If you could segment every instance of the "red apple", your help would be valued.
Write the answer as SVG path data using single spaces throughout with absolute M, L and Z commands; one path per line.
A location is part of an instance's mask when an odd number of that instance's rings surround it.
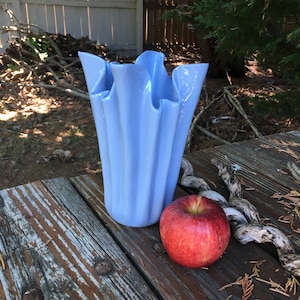
M 189 195 L 177 199 L 167 206 L 162 213 L 160 220 L 160 232 L 162 243 L 166 251 L 172 260 L 183 266 L 191 268 L 198 268 L 207 266 L 215 262 L 224 252 L 229 242 L 230 236 L 230 226 L 226 216 L 222 208 L 217 204 L 211 200 L 202 196 L 194 195 Z

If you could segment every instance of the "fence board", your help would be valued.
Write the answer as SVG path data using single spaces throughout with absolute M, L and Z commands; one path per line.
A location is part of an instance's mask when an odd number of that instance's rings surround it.
M 187 3 L 186 1 L 174 0 L 144 0 L 144 48 L 152 48 L 158 45 L 166 44 L 193 45 L 199 45 L 198 39 L 196 33 L 189 29 L 187 24 L 183 24 L 176 19 L 170 20 L 163 19 L 163 14 L 181 4 Z
M 88 26 L 82 27 L 83 17 L 83 15 L 86 16 L 86 8 L 78 7 L 68 7 L 65 12 L 66 25 L 66 32 L 74 36 L 78 33 L 82 36 L 86 35 L 85 32 L 88 32 Z M 76 18 L 73 17 L 76 16 Z
M 55 0 L 51 1 L 41 0 L 0 0 L 0 5 L 13 10 L 18 20 L 24 23 L 28 23 L 35 24 L 47 32 L 65 34 L 70 34 L 77 38 L 86 36 L 95 41 L 107 44 L 110 49 L 116 51 L 122 56 L 139 54 L 144 49 L 154 48 L 158 45 L 199 45 L 198 39 L 195 33 L 189 29 L 187 25 L 181 23 L 177 20 L 166 20 L 161 17 L 165 12 L 186 1 L 176 0 L 128 0 L 116 0 L 112 1 L 108 0 Z M 0 35 L 0 50 L 9 44 L 5 43 L 13 34 Z M 6 14 L 0 10 L 0 27 L 9 24 L 9 19 Z
M 68 1 L 64 0 L 60 1 L 56 0 L 50 2 L 45 0 L 14 0 L 0 1 L 0 6 L 9 8 L 14 11 L 14 7 L 20 6 L 19 14 L 16 14 L 17 19 L 23 23 L 36 24 L 45 31 L 53 33 L 70 34 L 77 38 L 85 36 L 95 41 L 107 44 L 110 49 L 120 54 L 121 52 L 124 56 L 131 55 L 135 55 L 142 51 L 142 39 L 139 35 L 142 30 L 137 30 L 137 26 L 142 26 L 142 14 L 140 10 L 141 5 L 136 0 L 119 0 L 115 1 L 103 0 L 76 0 Z M 1 9 L 0 27 L 10 24 L 9 19 Z M 3 49 L 8 45 L 6 42 L 11 36 L 6 34 L 0 36 L 0 44 Z
M 60 5 L 53 5 L 53 16 L 55 21 L 54 26 L 55 24 L 55 31 L 52 32 L 58 33 L 60 32 L 64 33 L 64 27 L 65 29 L 64 22 L 64 7 Z M 49 25 L 49 29 L 50 27 L 52 25 Z

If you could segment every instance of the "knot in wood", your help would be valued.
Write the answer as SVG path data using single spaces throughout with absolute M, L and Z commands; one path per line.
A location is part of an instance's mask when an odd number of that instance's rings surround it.
M 112 261 L 106 258 L 105 259 L 101 258 L 97 258 L 95 261 L 94 268 L 96 270 L 97 274 L 101 276 L 105 276 L 111 274 L 114 268 Z
M 157 252 L 163 252 L 164 250 L 164 249 L 161 242 L 159 242 L 155 241 L 153 245 L 153 249 Z
M 42 292 L 41 289 L 37 288 L 32 288 L 25 291 L 22 296 L 22 300 L 44 300 L 44 297 Z

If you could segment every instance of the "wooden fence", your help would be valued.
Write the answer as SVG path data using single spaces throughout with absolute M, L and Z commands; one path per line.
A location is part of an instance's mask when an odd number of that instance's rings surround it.
M 100 43 L 104 43 L 108 45 L 110 49 L 125 55 L 135 54 L 142 51 L 143 39 L 142 25 L 143 26 L 142 0 L 53 0 L 49 1 L 45 0 L 0 0 L 0 7 L 11 9 L 20 22 L 27 24 L 36 24 L 45 31 L 52 33 L 69 34 L 77 38 L 85 36 Z M 0 28 L 11 24 L 8 15 L 2 10 L 0 10 Z M 11 35 L 5 34 L 0 36 L 0 47 L 5 48 L 8 39 Z
M 170 45 L 176 44 L 183 45 L 193 44 L 197 43 L 197 37 L 187 26 L 182 24 L 176 20 L 166 20 L 162 18 L 164 12 L 175 7 L 185 2 L 178 0 L 53 0 L 49 1 L 45 0 L 0 0 L 0 8 L 11 9 L 19 21 L 25 24 L 35 24 L 43 30 L 51 33 L 70 34 L 77 38 L 85 36 L 95 41 L 107 44 L 110 49 L 119 53 L 119 55 L 133 55 L 141 53 L 143 49 L 156 48 L 157 45 L 169 44 Z M 3 51 L 8 44 L 7 41 L 13 36 L 12 32 L 0 35 L 0 51 Z M 11 24 L 9 17 L 4 11 L 0 9 L 0 29 Z
M 181 4 L 183 4 L 187 1 L 177 0 L 144 0 L 143 8 L 144 14 L 143 18 L 144 22 L 144 48 L 153 48 L 158 47 L 164 44 L 172 45 L 176 44 L 181 45 L 196 45 L 199 43 L 196 34 L 190 29 L 189 29 L 187 24 L 183 24 L 176 19 L 168 20 L 162 17 L 164 13 L 172 9 Z

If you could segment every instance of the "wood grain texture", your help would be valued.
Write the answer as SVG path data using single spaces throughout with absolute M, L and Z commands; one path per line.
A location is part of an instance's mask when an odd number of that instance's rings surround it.
M 145 228 L 132 228 L 123 226 L 115 222 L 108 214 L 105 208 L 102 178 L 97 175 L 83 175 L 69 179 L 59 178 L 39 181 L 0 191 L 0 299 L 32 299 L 34 295 L 38 299 L 195 299 L 241 299 L 242 291 L 240 285 L 233 285 L 221 291 L 222 286 L 232 283 L 239 277 L 253 272 L 253 261 L 264 261 L 260 267 L 260 279 L 273 281 L 284 287 L 288 277 L 281 267 L 273 245 L 260 245 L 253 243 L 241 245 L 232 238 L 222 258 L 206 269 L 190 269 L 184 268 L 170 260 L 161 243 L 158 224 Z M 288 161 L 299 163 L 300 149 L 300 132 L 290 132 L 274 135 L 262 140 L 256 139 L 207 149 L 186 156 L 193 163 L 195 174 L 206 179 L 213 189 L 218 191 L 226 197 L 229 193 L 218 177 L 216 166 L 211 164 L 211 159 L 216 158 L 226 163 L 236 163 L 242 168 L 237 174 L 243 184 L 244 196 L 257 207 L 261 215 L 291 237 L 298 249 L 300 244 L 299 234 L 292 232 L 289 224 L 282 223 L 278 219 L 285 211 L 282 205 L 271 196 L 276 192 L 286 193 L 293 189 L 299 189 L 299 184 L 289 173 L 286 165 Z M 282 295 L 270 290 L 270 286 L 256 279 L 251 299 L 287 299 Z M 174 199 L 195 191 L 178 187 Z M 288 299 L 298 299 L 298 295 L 292 296 Z
M 223 291 L 218 291 L 222 286 L 234 281 L 245 273 L 251 274 L 253 266 L 250 262 L 260 260 L 267 260 L 261 271 L 262 278 L 269 278 L 270 274 L 276 275 L 276 282 L 285 283 L 287 279 L 287 275 L 280 269 L 280 265 L 277 259 L 255 244 L 250 244 L 246 246 L 238 244 L 235 240 L 231 239 L 228 247 L 222 258 L 206 270 L 202 269 L 195 269 L 195 270 L 184 268 L 171 261 L 165 252 L 160 240 L 158 225 L 145 228 L 131 228 L 120 225 L 113 221 L 107 213 L 103 201 L 103 187 L 101 183 L 101 178 L 96 176 L 81 176 L 70 179 L 82 196 L 105 223 L 112 236 L 120 243 L 138 270 L 144 274 L 144 275 L 156 291 L 161 294 L 162 299 L 224 299 L 230 296 L 237 300 L 241 295 L 241 290 L 239 286 L 233 286 Z M 268 291 L 268 286 L 257 281 L 253 296 L 259 299 L 286 299 L 282 296 Z M 178 189 L 175 197 L 185 194 L 182 190 Z
M 143 28 L 142 15 L 137 12 L 141 12 L 138 1 L 130 0 L 120 0 L 116 1 L 106 0 L 89 1 L 85 0 L 54 0 L 50 1 L 42 0 L 32 0 L 28 1 L 24 0 L 6 0 L 0 1 L 2 6 L 12 9 L 17 19 L 24 24 L 35 24 L 46 32 L 65 35 L 70 34 L 77 39 L 86 36 L 93 41 L 108 45 L 109 49 L 125 55 L 130 55 L 134 56 L 140 53 L 143 47 L 143 39 L 139 36 Z M 9 47 L 8 38 L 11 34 L 5 34 L 0 35 L 0 49 Z M 0 10 L 0 24 L 1 28 L 10 24 L 9 19 L 5 13 Z M 141 27 L 137 32 L 137 24 Z
M 89 208 L 66 179 L 60 178 L 41 182 L 37 182 L 0 191 L 1 200 L 0 221 L 1 228 L 0 251 L 5 263 L 5 269 L 0 269 L 0 277 L 1 281 L 0 294 L 0 299 L 22 299 L 22 294 L 27 290 L 34 288 L 39 288 L 45 299 L 143 299 L 147 294 L 147 299 L 157 299 L 152 291 L 131 264 L 122 250 L 114 241 Z M 105 276 L 98 275 L 94 267 L 97 262 L 112 264 L 112 270 Z
M 220 192 L 226 195 L 227 191 L 223 184 L 217 177 L 217 168 L 211 164 L 211 159 L 216 158 L 224 163 L 237 164 L 242 168 L 236 173 L 243 184 L 243 193 L 244 197 L 257 207 L 262 218 L 267 218 L 275 225 L 287 235 L 292 234 L 292 239 L 300 246 L 300 236 L 291 232 L 290 225 L 278 221 L 279 217 L 287 213 L 283 205 L 278 202 L 272 195 L 277 192 L 285 194 L 293 190 L 299 190 L 299 183 L 292 176 L 288 170 L 287 165 L 287 161 L 296 162 L 300 160 L 300 135 L 298 131 L 293 132 L 283 133 L 270 136 L 264 140 L 256 139 L 216 147 L 207 149 L 187 157 L 193 164 L 195 173 L 204 178 L 209 178 L 218 188 Z

